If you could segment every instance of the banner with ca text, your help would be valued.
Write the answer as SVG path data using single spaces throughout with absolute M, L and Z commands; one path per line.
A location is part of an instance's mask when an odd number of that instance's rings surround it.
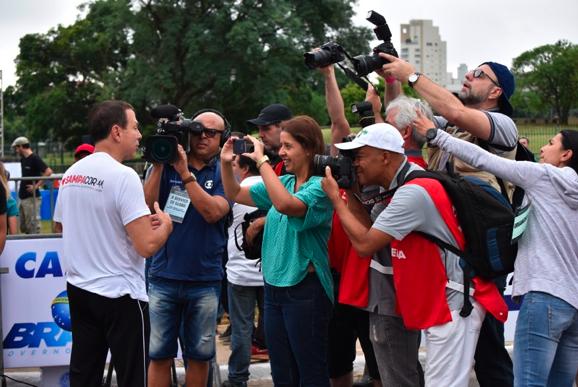
M 70 329 L 70 317 L 64 272 L 60 259 L 62 244 L 61 238 L 42 238 L 36 239 L 8 240 L 0 259 L 0 267 L 8 269 L 8 273 L 2 274 L 0 279 L 1 287 L 2 324 L 4 356 L 4 367 L 9 368 L 69 365 L 72 340 Z

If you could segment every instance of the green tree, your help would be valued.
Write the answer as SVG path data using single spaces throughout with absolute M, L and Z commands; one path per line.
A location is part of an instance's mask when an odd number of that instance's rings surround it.
M 73 136 L 77 137 L 86 132 L 85 127 L 87 110 L 95 101 L 113 97 L 120 85 L 121 75 L 129 58 L 129 39 L 128 19 L 130 15 L 130 2 L 126 0 L 109 0 L 92 3 L 86 16 L 69 27 L 59 26 L 50 30 L 45 34 L 30 34 L 23 37 L 20 42 L 20 53 L 17 59 L 17 70 L 18 80 L 16 94 L 19 102 L 18 111 L 23 115 L 28 135 L 35 139 L 53 139 L 64 140 Z
M 518 89 L 531 91 L 537 95 L 544 104 L 550 107 L 563 125 L 567 124 L 570 110 L 578 105 L 578 46 L 567 41 L 561 40 L 554 44 L 541 46 L 525 52 L 513 60 L 513 68 L 518 84 Z
M 43 34 L 30 34 L 21 39 L 17 67 L 18 82 L 14 92 L 14 115 L 21 117 L 27 128 L 27 134 L 34 139 L 68 139 L 83 134 L 88 107 L 97 101 L 110 98 L 125 99 L 135 106 L 140 121 L 151 130 L 152 120 L 147 112 L 150 107 L 160 103 L 172 103 L 180 107 L 188 117 L 198 109 L 208 107 L 220 109 L 231 119 L 236 130 L 245 129 L 245 120 L 256 115 L 262 107 L 273 102 L 287 103 L 296 113 L 312 115 L 322 123 L 327 122 L 322 86 L 315 78 L 316 72 L 308 70 L 303 63 L 303 53 L 330 40 L 336 40 L 359 53 L 369 52 L 370 30 L 352 26 L 354 0 L 323 0 L 312 2 L 300 0 L 206 0 L 202 2 L 190 0 L 93 0 L 85 5 L 86 14 L 69 27 L 58 26 Z
M 342 40 L 348 44 L 355 41 L 359 50 L 368 51 L 369 30 L 352 27 L 351 19 L 353 15 L 352 0 L 324 0 L 312 2 L 296 0 L 263 1 L 259 0 L 219 0 L 195 1 L 149 0 L 139 2 L 140 8 L 135 17 L 133 52 L 135 56 L 129 63 L 122 92 L 128 100 L 141 105 L 170 102 L 179 106 L 188 114 L 204 107 L 220 108 L 231 119 L 238 130 L 244 129 L 245 119 L 255 116 L 262 107 L 273 102 L 287 103 L 296 113 L 308 113 L 323 123 L 328 118 L 321 104 L 323 89 L 314 79 L 315 73 L 304 66 L 302 53 L 329 40 Z

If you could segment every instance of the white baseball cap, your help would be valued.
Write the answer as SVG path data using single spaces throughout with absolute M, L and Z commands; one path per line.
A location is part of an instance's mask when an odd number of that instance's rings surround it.
M 335 144 L 336 147 L 341 150 L 348 150 L 357 149 L 364 146 L 368 146 L 396 153 L 404 154 L 404 149 L 403 147 L 404 141 L 399 131 L 391 125 L 386 123 L 377 123 L 363 128 L 351 142 L 347 142 Z

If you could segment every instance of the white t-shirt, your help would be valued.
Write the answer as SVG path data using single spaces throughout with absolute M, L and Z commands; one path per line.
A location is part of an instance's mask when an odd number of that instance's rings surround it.
M 227 279 L 232 284 L 243 286 L 264 286 L 263 277 L 260 266 L 256 264 L 258 260 L 247 259 L 243 251 L 239 251 L 235 243 L 235 230 L 239 224 L 243 222 L 245 214 L 257 210 L 257 208 L 237 203 L 233 204 L 233 222 L 229 229 L 228 252 L 228 261 L 226 265 Z M 260 176 L 251 176 L 246 178 L 240 183 L 241 187 L 248 187 L 263 181 Z M 237 235 L 239 246 L 242 242 L 242 228 L 240 225 L 237 230 Z
M 108 154 L 103 152 L 97 152 L 73 164 L 65 173 L 62 179 L 53 219 L 63 225 L 63 263 L 69 283 L 87 291 L 110 298 L 117 298 L 128 294 L 134 299 L 148 301 L 144 279 L 145 261 L 135 250 L 125 228 L 128 223 L 150 213 L 145 201 L 142 184 L 138 175 L 134 170 L 119 163 Z

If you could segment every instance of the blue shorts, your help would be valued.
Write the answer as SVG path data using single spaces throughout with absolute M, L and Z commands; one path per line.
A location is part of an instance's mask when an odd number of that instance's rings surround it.
M 148 293 L 151 329 L 149 351 L 149 357 L 154 360 L 170 359 L 177 356 L 177 341 L 179 335 L 184 346 L 182 350 L 184 358 L 199 361 L 207 361 L 215 356 L 215 337 L 217 316 L 221 285 L 219 281 L 202 283 L 166 279 L 150 276 Z

